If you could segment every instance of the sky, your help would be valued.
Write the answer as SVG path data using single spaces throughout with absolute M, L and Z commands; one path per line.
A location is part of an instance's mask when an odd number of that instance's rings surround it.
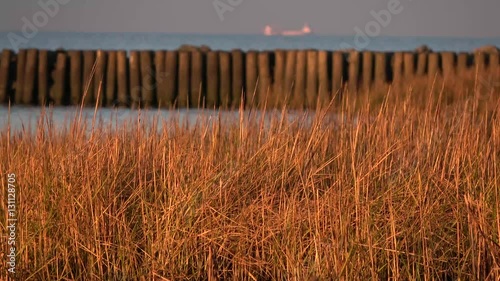
M 410 36 L 490 37 L 500 37 L 500 0 L 300 0 L 0 0 L 0 31 L 21 31 L 28 24 L 38 23 L 40 31 L 109 32 L 150 32 L 216 34 L 259 34 L 267 24 L 277 29 L 299 29 L 307 22 L 316 34 L 354 35 L 356 30 L 367 31 L 366 26 L 379 35 Z M 381 17 L 380 24 L 375 21 L 374 14 L 387 15 L 391 17 Z M 41 7 L 45 3 L 49 10 Z M 44 19 L 43 13 L 47 14 L 51 14 Z

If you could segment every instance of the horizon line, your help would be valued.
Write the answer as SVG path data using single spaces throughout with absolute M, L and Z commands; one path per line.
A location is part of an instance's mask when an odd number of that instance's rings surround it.
M 278 34 L 271 36 L 267 36 L 261 33 L 208 33 L 190 32 L 146 31 L 82 31 L 50 30 L 48 31 L 41 31 L 37 33 L 63 33 L 86 34 L 154 34 L 177 35 L 224 36 L 252 36 L 275 37 L 291 37 Z M 428 38 L 436 38 L 459 39 L 500 39 L 500 35 L 492 36 L 477 36 L 437 35 L 400 35 L 388 34 L 386 35 L 380 35 L 375 37 L 395 37 Z M 322 37 L 320 36 L 337 37 L 354 37 L 356 34 L 342 34 L 328 33 L 315 32 L 307 35 L 308 36 L 315 36 Z M 17 30 L 0 30 L 0 34 L 16 33 L 20 33 L 23 31 Z

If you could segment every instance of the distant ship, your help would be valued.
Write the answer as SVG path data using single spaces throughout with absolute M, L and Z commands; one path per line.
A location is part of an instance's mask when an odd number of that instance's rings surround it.
M 307 23 L 303 26 L 303 28 L 299 30 L 286 30 L 279 32 L 274 31 L 270 25 L 267 25 L 264 29 L 264 35 L 269 36 L 277 35 L 288 36 L 299 36 L 308 35 L 313 33 L 312 30 Z

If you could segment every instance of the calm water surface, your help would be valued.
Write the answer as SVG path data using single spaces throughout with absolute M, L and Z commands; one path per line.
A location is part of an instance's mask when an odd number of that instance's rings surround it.
M 247 122 L 251 120 L 258 122 L 263 121 L 265 126 L 269 125 L 272 120 L 281 120 L 282 112 L 277 110 L 261 111 L 245 111 L 241 113 L 237 111 L 197 110 L 190 109 L 166 110 L 135 110 L 123 108 L 114 109 L 110 108 L 101 108 L 96 111 L 92 108 L 66 107 L 53 107 L 49 108 L 21 106 L 16 106 L 9 108 L 5 106 L 0 106 L 0 132 L 4 132 L 10 128 L 11 132 L 35 132 L 42 124 L 44 128 L 52 127 L 58 130 L 67 129 L 77 120 L 90 131 L 93 126 L 109 129 L 133 128 L 137 124 L 143 124 L 149 128 L 153 127 L 159 131 L 176 126 L 183 126 L 187 127 L 211 125 L 211 124 L 238 125 L 240 121 Z M 315 116 L 315 112 L 305 112 L 289 111 L 284 115 L 288 122 L 300 121 L 306 125 L 311 123 Z
M 143 49 L 152 50 L 175 49 L 184 44 L 205 45 L 217 50 L 223 50 L 240 49 L 244 50 L 297 49 L 316 49 L 335 50 L 340 49 L 343 42 L 354 46 L 353 36 L 314 35 L 291 37 L 255 35 L 212 35 L 188 34 L 140 33 L 58 33 L 49 32 L 37 34 L 20 48 L 65 49 L 104 49 L 115 50 L 119 49 L 126 50 Z M 500 46 L 500 38 L 456 38 L 434 37 L 392 37 L 380 36 L 371 38 L 367 46 L 363 46 L 362 49 L 384 51 L 412 50 L 424 44 L 437 51 L 445 50 L 450 51 L 471 51 L 479 46 L 492 45 Z M 7 32 L 0 32 L 0 49 L 16 49 L 10 42 Z

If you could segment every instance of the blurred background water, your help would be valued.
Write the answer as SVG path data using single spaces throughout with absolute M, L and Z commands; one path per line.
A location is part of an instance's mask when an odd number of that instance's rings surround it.
M 169 130 L 176 126 L 180 127 L 191 128 L 195 126 L 206 126 L 210 127 L 215 124 L 238 125 L 240 121 L 246 123 L 253 122 L 261 123 L 268 128 L 272 121 L 279 121 L 284 117 L 287 123 L 299 121 L 301 125 L 309 126 L 317 114 L 313 111 L 288 111 L 283 115 L 281 110 L 273 110 L 261 111 L 257 110 L 240 112 L 235 110 L 231 111 L 218 110 L 178 109 L 173 110 L 157 109 L 147 109 L 138 110 L 123 108 L 101 108 L 97 110 L 89 107 L 83 108 L 71 106 L 61 107 L 52 107 L 14 106 L 10 108 L 6 106 L 0 106 L 0 133 L 5 132 L 10 129 L 11 133 L 23 132 L 35 133 L 38 128 L 48 129 L 54 127 L 56 131 L 67 130 L 76 123 L 86 127 L 86 131 L 90 132 L 93 127 L 112 130 L 131 129 L 138 125 L 159 132 L 165 129 Z M 338 122 L 338 116 L 328 116 L 323 120 Z
M 245 50 L 300 49 L 318 49 L 333 50 L 342 49 L 342 43 L 354 46 L 354 36 L 313 35 L 301 36 L 275 36 L 253 35 L 224 35 L 190 34 L 140 33 L 81 33 L 47 32 L 37 34 L 25 44 L 21 45 L 20 48 L 39 48 L 53 50 L 60 48 L 67 49 L 96 49 L 119 50 L 130 50 L 139 49 L 154 50 L 175 49 L 184 44 L 199 45 L 206 45 L 213 49 L 222 50 L 240 49 Z M 479 46 L 492 45 L 500 46 L 500 38 L 461 38 L 439 37 L 414 37 L 380 36 L 378 37 L 371 37 L 363 44 L 362 49 L 377 51 L 388 51 L 411 50 L 425 44 L 435 51 L 471 51 Z M 17 49 L 9 40 L 8 32 L 0 32 L 0 49 Z M 21 33 L 16 33 L 21 37 Z

